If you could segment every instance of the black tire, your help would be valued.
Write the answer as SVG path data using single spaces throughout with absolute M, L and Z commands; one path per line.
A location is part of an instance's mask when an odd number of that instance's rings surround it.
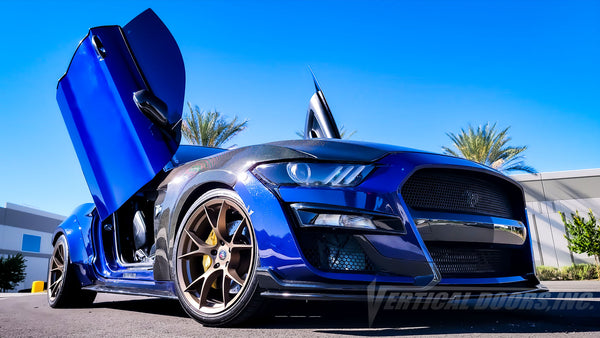
M 61 235 L 55 242 L 53 252 L 49 262 L 47 287 L 48 303 L 52 308 L 85 307 L 91 305 L 96 297 L 96 292 L 81 289 L 80 283 L 70 262 L 69 248 L 65 236 Z
M 177 295 L 184 310 L 194 319 L 206 326 L 233 326 L 246 323 L 262 309 L 264 301 L 259 294 L 256 276 L 258 261 L 257 247 L 254 230 L 241 198 L 235 192 L 225 189 L 215 189 L 200 197 L 187 212 L 178 230 L 173 251 L 173 268 L 172 275 Z

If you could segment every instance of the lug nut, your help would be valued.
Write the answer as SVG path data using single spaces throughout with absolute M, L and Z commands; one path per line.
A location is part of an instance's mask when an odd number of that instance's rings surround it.
M 211 253 L 212 256 L 216 256 L 217 252 L 216 250 L 212 250 Z
M 217 262 L 214 266 L 215 270 L 217 268 L 219 268 L 220 264 L 218 263 Z

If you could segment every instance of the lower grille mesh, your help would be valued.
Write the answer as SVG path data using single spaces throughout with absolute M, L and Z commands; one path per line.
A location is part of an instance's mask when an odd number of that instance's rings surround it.
M 503 268 L 501 253 L 497 250 L 459 250 L 447 248 L 432 248 L 430 253 L 439 270 L 443 274 L 454 273 L 452 274 L 469 273 L 494 273 Z
M 301 235 L 301 246 L 308 262 L 316 268 L 323 271 L 330 272 L 357 272 L 366 273 L 373 272 L 374 268 L 372 263 L 353 236 L 349 234 L 321 233 L 305 233 Z
M 519 257 L 518 253 L 514 249 L 504 248 L 490 248 L 452 245 L 438 243 L 425 243 L 433 260 L 443 277 L 464 277 L 468 276 L 491 277 L 498 277 L 516 275 L 521 275 L 523 268 L 522 262 L 515 260 L 515 257 Z

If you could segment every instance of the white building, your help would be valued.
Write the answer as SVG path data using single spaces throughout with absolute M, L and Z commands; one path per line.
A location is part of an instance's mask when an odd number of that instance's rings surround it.
M 26 279 L 16 287 L 13 292 L 24 289 L 30 289 L 33 281 L 46 281 L 48 268 L 48 263 L 52 253 L 51 236 L 57 225 L 61 223 L 66 217 L 19 205 L 7 203 L 5 208 L 0 207 L 0 255 L 5 257 L 9 255 L 14 255 L 19 253 L 23 254 L 26 261 Z
M 569 251 L 565 234 L 565 228 L 558 211 L 564 212 L 570 220 L 570 214 L 578 210 L 580 215 L 587 217 L 587 213 L 591 209 L 596 217 L 600 219 L 600 169 L 587 169 L 570 171 L 542 173 L 536 175 L 526 174 L 512 175 L 511 177 L 519 181 L 524 188 L 529 222 L 532 234 L 534 257 L 537 265 L 560 267 L 583 263 L 593 263 L 593 258 L 583 254 L 575 254 Z

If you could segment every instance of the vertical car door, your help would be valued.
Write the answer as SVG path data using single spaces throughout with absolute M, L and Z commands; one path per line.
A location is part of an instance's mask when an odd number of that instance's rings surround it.
M 79 45 L 64 76 L 58 81 L 57 100 L 89 188 L 100 215 L 103 220 L 115 211 L 142 187 L 156 176 L 168 162 L 178 148 L 181 136 L 181 118 L 183 106 L 185 83 L 185 73 L 182 56 L 175 40 L 167 28 L 153 11 L 148 9 L 123 27 L 115 26 L 93 27 Z
M 333 138 L 340 139 L 341 136 L 328 104 L 315 76 L 313 75 L 313 79 L 316 93 L 310 99 L 305 128 L 304 137 L 306 139 L 319 138 Z

